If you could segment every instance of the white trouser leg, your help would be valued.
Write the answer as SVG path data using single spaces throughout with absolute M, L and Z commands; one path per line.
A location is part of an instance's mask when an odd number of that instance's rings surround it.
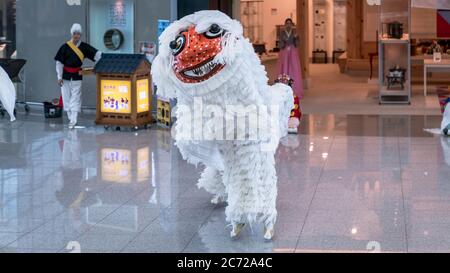
M 71 112 L 71 121 L 75 126 L 78 122 L 78 112 L 72 111 Z
M 81 93 L 82 81 L 72 81 L 71 84 L 71 94 L 70 105 L 70 109 L 72 116 L 72 121 L 75 125 L 77 123 L 78 115 L 79 112 L 81 112 Z
M 68 112 L 67 113 L 68 119 L 71 120 L 71 111 L 70 107 L 71 93 L 71 82 L 69 81 L 64 81 L 62 86 L 61 89 L 62 97 L 63 99 L 64 111 Z
M 63 100 L 64 106 L 64 110 L 67 112 L 70 123 L 75 124 L 77 123 L 78 113 L 81 112 L 81 93 L 82 81 L 71 81 L 65 80 L 61 89 L 62 91 Z

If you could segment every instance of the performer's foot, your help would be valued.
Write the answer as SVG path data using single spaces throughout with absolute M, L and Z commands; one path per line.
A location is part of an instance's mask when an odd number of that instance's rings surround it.
M 217 205 L 223 203 L 225 201 L 223 197 L 219 195 L 215 195 L 212 199 L 211 202 L 212 204 Z
M 73 129 L 75 129 L 76 123 L 72 122 L 70 122 L 68 128 L 72 130 Z
M 443 131 L 444 135 L 449 136 L 450 134 L 450 125 L 448 125 Z
M 234 239 L 238 237 L 245 226 L 245 223 L 241 223 L 237 224 L 233 224 L 233 230 L 232 230 L 230 235 L 232 239 Z
M 296 117 L 293 117 L 289 119 L 288 126 L 288 133 L 291 134 L 298 134 L 298 129 L 300 125 L 300 119 Z
M 295 128 L 288 128 L 288 133 L 291 134 L 298 134 L 298 128 L 297 127 Z
M 265 231 L 264 238 L 265 240 L 270 241 L 273 239 L 275 232 L 274 227 L 272 225 L 269 227 L 265 227 Z

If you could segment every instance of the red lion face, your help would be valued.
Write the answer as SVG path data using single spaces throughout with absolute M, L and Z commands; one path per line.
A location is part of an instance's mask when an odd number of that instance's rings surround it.
M 174 58 L 173 70 L 178 79 L 185 83 L 198 83 L 206 81 L 221 71 L 225 66 L 221 64 L 213 63 L 214 58 L 221 52 L 222 48 L 221 42 L 224 31 L 221 27 L 216 24 L 213 24 L 206 33 L 197 33 L 194 26 L 190 27 L 186 30 L 181 32 L 170 44 Z

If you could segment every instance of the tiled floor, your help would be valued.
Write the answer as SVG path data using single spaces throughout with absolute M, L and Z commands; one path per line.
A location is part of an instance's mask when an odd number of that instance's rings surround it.
M 102 127 L 92 126 L 92 116 L 85 116 L 86 130 L 68 131 L 57 121 L 46 121 L 39 115 L 19 116 L 19 121 L 10 125 L 6 119 L 0 120 L 0 252 L 72 252 L 80 248 L 82 252 L 346 252 L 365 252 L 375 250 L 390 252 L 450 251 L 450 140 L 424 133 L 423 128 L 439 127 L 440 116 L 412 116 L 310 115 L 304 117 L 301 134 L 284 139 L 277 154 L 277 166 L 279 179 L 278 220 L 275 241 L 268 243 L 262 239 L 262 226 L 255 226 L 245 229 L 240 239 L 234 242 L 228 238 L 230 229 L 224 219 L 224 207 L 210 204 L 210 196 L 195 186 L 201 170 L 184 162 L 172 142 L 168 130 L 154 128 L 137 133 L 105 131 Z

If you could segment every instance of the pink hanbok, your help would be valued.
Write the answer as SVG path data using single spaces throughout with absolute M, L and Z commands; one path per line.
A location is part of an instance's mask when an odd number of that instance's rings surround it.
M 283 31 L 281 35 L 280 44 L 280 52 L 277 67 L 278 75 L 288 75 L 294 82 L 292 87 L 296 96 L 301 100 L 304 94 L 303 88 L 302 73 L 301 65 L 297 45 L 298 41 L 298 37 L 294 30 L 289 31 Z

